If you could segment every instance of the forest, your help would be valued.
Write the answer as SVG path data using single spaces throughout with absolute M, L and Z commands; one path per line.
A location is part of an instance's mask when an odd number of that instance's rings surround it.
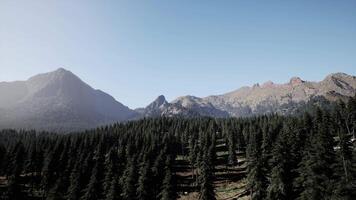
M 316 108 L 298 116 L 280 116 L 275 114 L 245 118 L 228 118 L 224 119 L 204 118 L 153 118 L 114 124 L 79 133 L 64 134 L 19 130 L 1 130 L 0 135 L 0 199 L 15 200 L 19 199 L 78 200 L 147 200 L 196 199 L 206 200 L 225 199 L 276 199 L 285 200 L 356 199 L 356 145 L 355 141 L 356 117 L 356 96 L 345 102 L 340 101 L 330 109 Z M 226 190 L 227 185 L 241 182 L 240 187 L 232 188 L 239 191 L 233 194 Z

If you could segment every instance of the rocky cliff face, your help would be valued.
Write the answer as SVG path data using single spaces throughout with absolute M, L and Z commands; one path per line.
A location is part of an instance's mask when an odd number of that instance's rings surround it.
M 143 117 L 155 117 L 164 116 L 168 117 L 179 116 L 189 117 L 204 116 L 228 117 L 228 114 L 224 112 L 217 109 L 213 106 L 208 103 L 204 102 L 199 98 L 190 96 L 190 98 L 177 99 L 169 104 L 163 95 L 161 95 L 154 101 L 145 108 L 136 109 L 136 111 L 140 113 Z
M 146 107 L 144 108 L 139 108 L 134 110 L 139 113 L 141 116 L 142 117 L 157 117 L 161 116 L 164 111 L 169 105 L 169 103 L 168 103 L 163 95 L 160 95 L 151 103 Z
M 231 116 L 236 117 L 243 117 L 269 113 L 292 114 L 303 105 L 307 104 L 310 100 L 314 100 L 318 101 L 322 99 L 330 101 L 335 101 L 339 99 L 343 99 L 355 95 L 356 91 L 356 77 L 341 73 L 336 73 L 328 76 L 323 80 L 319 82 L 313 82 L 305 81 L 298 77 L 291 78 L 289 82 L 284 84 L 276 84 L 270 81 L 267 82 L 261 85 L 257 84 L 251 87 L 243 87 L 237 90 L 221 95 L 215 95 L 202 98 L 191 96 L 186 96 L 180 97 L 170 103 L 177 108 L 175 112 L 179 112 L 179 107 L 184 108 L 189 110 L 193 113 L 204 116 L 221 117 Z

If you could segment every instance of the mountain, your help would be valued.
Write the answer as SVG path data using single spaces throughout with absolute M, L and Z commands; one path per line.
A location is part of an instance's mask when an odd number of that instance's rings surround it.
M 134 110 L 137 112 L 143 117 L 155 117 L 160 116 L 163 111 L 169 106 L 169 104 L 166 100 L 166 99 L 163 95 L 159 95 L 154 101 L 144 108 L 139 108 Z
M 166 99 L 163 95 L 159 95 L 154 101 L 144 108 L 139 108 L 134 111 L 138 112 L 140 117 L 158 117 L 162 116 L 171 117 L 177 116 L 190 117 L 198 116 L 200 115 L 191 109 L 187 108 L 186 108 L 179 104 L 172 103 L 168 103 Z
M 318 104 L 331 102 L 356 95 L 356 77 L 342 73 L 329 74 L 323 81 L 315 82 L 305 81 L 298 77 L 291 78 L 289 82 L 284 84 L 275 84 L 271 80 L 261 85 L 257 84 L 251 87 L 244 87 L 228 93 L 220 95 L 215 95 L 202 98 L 191 96 L 186 96 L 180 97 L 167 104 L 165 109 L 161 111 L 160 115 L 173 115 L 166 110 L 173 110 L 177 113 L 195 113 L 196 115 L 216 117 L 225 117 L 229 116 L 236 117 L 244 117 L 270 113 L 289 114 L 293 114 L 307 107 L 309 103 Z M 158 115 L 156 111 L 155 115 Z
M 0 128 L 19 128 L 48 130 L 65 131 L 69 130 L 72 131 L 95 127 L 101 125 L 111 123 L 118 121 L 124 121 L 133 118 L 137 113 L 117 101 L 111 96 L 99 90 L 94 89 L 85 83 L 72 73 L 62 68 L 53 72 L 37 75 L 25 81 L 5 82 L 0 83 L 0 121 Z
M 261 85 L 256 84 L 251 87 L 245 87 L 220 95 L 214 95 L 202 98 L 193 96 L 181 96 L 169 103 L 163 95 L 158 96 L 154 101 L 144 108 L 132 110 L 117 101 L 111 96 L 99 90 L 95 90 L 69 71 L 61 68 L 56 71 L 37 75 L 25 81 L 5 82 L 0 82 L 0 129 L 9 128 L 18 128 L 57 131 L 74 131 L 91 128 L 120 121 L 132 120 L 147 117 L 155 117 L 164 116 L 171 117 L 175 116 L 192 117 L 205 116 L 222 118 L 227 117 L 244 117 L 270 113 L 287 114 L 294 114 L 309 108 L 308 106 L 316 104 L 321 105 L 326 105 L 339 99 L 345 99 L 356 94 L 356 77 L 342 73 L 329 74 L 324 80 L 317 82 L 305 81 L 297 77 L 292 77 L 288 83 L 278 84 L 269 81 Z
M 165 116 L 169 117 L 176 116 L 192 117 L 203 116 L 226 117 L 229 116 L 227 112 L 217 109 L 209 103 L 204 101 L 200 98 L 192 96 L 188 96 L 176 99 L 170 103 L 168 103 L 163 95 L 160 95 L 157 99 L 147 106 L 148 107 L 136 109 L 136 111 L 140 113 L 142 117 L 152 117 Z

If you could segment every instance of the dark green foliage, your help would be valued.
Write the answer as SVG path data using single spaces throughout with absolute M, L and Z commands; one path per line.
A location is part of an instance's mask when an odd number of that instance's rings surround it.
M 150 164 L 148 160 L 146 158 L 139 169 L 139 175 L 137 191 L 137 199 L 144 200 L 149 200 L 151 195 L 152 195 L 151 188 L 151 181 L 150 183 L 151 178 L 149 177 L 151 173 L 150 168 Z
M 5 163 L 6 159 L 5 158 L 7 157 L 6 153 L 6 149 L 1 143 L 0 146 L 0 176 L 4 175 L 5 171 L 4 166 L 5 168 Z
M 289 145 L 288 145 L 285 133 L 282 133 L 278 139 L 278 140 L 274 146 L 273 153 L 272 165 L 272 169 L 270 177 L 270 183 L 267 189 L 268 194 L 267 195 L 267 199 L 274 200 L 274 199 L 285 200 L 289 200 L 292 195 L 292 179 L 291 181 L 292 176 L 291 167 L 289 161 L 291 157 Z
M 81 187 L 81 174 L 79 170 L 79 164 L 77 164 L 77 166 L 71 171 L 69 185 L 66 197 L 67 197 L 68 200 L 74 200 L 79 199 L 80 195 Z
M 175 192 L 174 183 L 172 175 L 170 163 L 171 163 L 171 158 L 169 157 L 167 157 L 167 159 L 164 173 L 164 177 L 162 185 L 161 193 L 159 194 L 160 200 L 166 200 L 175 199 L 176 195 Z
M 102 183 L 104 167 L 103 165 L 104 163 L 104 148 L 102 144 L 103 143 L 99 143 L 94 156 L 95 164 L 92 170 L 88 185 L 84 191 L 84 195 L 80 198 L 83 200 L 92 200 L 101 199 L 103 196 L 103 192 Z
M 25 199 L 112 200 L 133 200 L 150 199 L 170 200 L 182 195 L 177 174 L 177 170 L 180 160 L 186 163 L 192 190 L 199 193 L 199 198 L 205 200 L 216 199 L 215 188 L 221 170 L 228 175 L 231 171 L 245 167 L 245 161 L 237 162 L 237 158 L 246 157 L 247 169 L 245 193 L 254 199 L 356 199 L 356 146 L 355 142 L 356 116 L 356 98 L 352 98 L 348 103 L 340 103 L 331 111 L 312 108 L 314 113 L 297 116 L 283 116 L 273 115 L 239 119 L 232 118 L 226 119 L 196 118 L 192 119 L 176 118 L 166 118 L 146 119 L 103 127 L 80 133 L 65 134 L 39 133 L 33 131 L 0 130 L 0 198 L 15 199 Z M 217 157 L 217 153 L 224 152 L 224 155 Z M 220 165 L 226 165 L 226 169 L 221 169 Z M 245 169 L 239 172 L 243 177 Z
M 229 133 L 228 136 L 228 142 L 227 140 L 228 148 L 228 153 L 229 151 L 228 158 L 228 164 L 233 166 L 237 164 L 236 155 L 236 148 L 235 141 L 233 133 Z
M 7 190 L 7 194 L 10 200 L 11 199 L 23 199 L 24 197 L 22 186 L 20 181 L 20 177 L 15 175 L 11 175 L 9 178 L 9 181 Z
M 138 178 L 138 174 L 136 158 L 134 157 L 135 158 L 131 158 L 128 162 L 125 170 L 122 177 L 121 178 L 121 182 L 122 192 L 121 196 L 122 196 L 124 200 L 132 200 L 136 199 L 136 185 Z
M 298 171 L 301 175 L 299 179 L 303 188 L 303 190 L 300 195 L 300 199 L 331 199 L 332 195 L 333 187 L 334 170 L 335 158 L 333 147 L 333 138 L 329 130 L 327 120 L 328 120 L 327 116 L 323 114 L 321 110 L 317 110 L 315 129 L 311 136 L 309 145 L 307 145 L 301 165 Z
M 199 199 L 202 200 L 214 200 L 216 199 L 214 190 L 213 181 L 213 177 L 212 173 L 213 169 L 210 167 L 212 166 L 210 162 L 207 154 L 204 155 L 207 155 L 203 157 L 200 168 L 200 173 L 201 173 L 199 177 L 200 188 L 200 192 Z
M 262 155 L 261 143 L 262 137 L 261 133 L 259 129 L 255 129 L 253 133 L 251 133 L 250 138 L 250 145 L 249 145 L 247 154 L 248 158 L 248 177 L 247 175 L 248 183 L 248 188 L 250 192 L 251 199 L 255 200 L 264 199 L 266 195 L 267 175 L 265 172 L 265 168 L 264 161 Z
M 112 180 L 110 184 L 110 187 L 106 194 L 106 198 L 104 199 L 109 200 L 118 200 L 122 199 L 120 197 L 120 193 L 119 178 L 117 176 L 113 176 L 115 177 L 112 177 Z

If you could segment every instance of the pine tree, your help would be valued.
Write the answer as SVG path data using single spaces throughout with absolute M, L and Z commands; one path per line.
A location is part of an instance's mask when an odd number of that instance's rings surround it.
M 273 161 L 273 166 L 271 174 L 271 182 L 267 189 L 268 192 L 267 199 L 273 200 L 277 199 L 282 200 L 286 200 L 291 199 L 292 182 L 291 179 L 292 179 L 291 170 L 289 166 L 290 155 L 289 150 L 289 146 L 287 142 L 286 133 L 282 133 L 278 139 L 278 140 L 274 147 L 273 152 L 273 156 L 272 163 Z
M 321 110 L 319 108 L 317 111 L 315 127 L 315 133 L 310 135 L 310 142 L 307 146 L 307 149 L 305 150 L 303 159 L 298 170 L 300 175 L 297 180 L 297 184 L 302 185 L 302 191 L 300 195 L 299 199 L 305 200 L 322 199 L 329 199 L 332 197 L 333 187 L 333 180 L 334 174 L 333 167 L 335 163 L 334 157 L 333 144 L 333 139 L 331 134 L 329 133 L 325 118 Z
M 150 164 L 148 160 L 146 159 L 144 159 L 144 161 L 141 165 L 140 169 L 139 170 L 139 175 L 137 191 L 137 199 L 144 200 L 148 200 L 153 197 L 151 197 L 152 193 L 150 188 L 151 184 L 149 175 L 150 175 Z
M 122 195 L 123 199 L 126 200 L 135 200 L 136 198 L 136 184 L 138 175 L 137 173 L 136 162 L 137 164 L 136 159 L 135 157 L 131 158 L 127 164 L 126 168 L 121 179 Z
M 200 169 L 200 173 L 199 178 L 200 188 L 199 199 L 202 200 L 214 200 L 216 199 L 215 194 L 213 183 L 213 177 L 212 172 L 211 163 L 209 163 L 209 159 L 207 154 L 205 154 L 201 163 Z
M 176 197 L 175 189 L 174 188 L 173 183 L 174 185 L 173 180 L 170 163 L 171 163 L 171 157 L 169 156 L 168 155 L 165 164 L 165 168 L 164 177 L 160 194 L 159 193 L 160 200 L 168 200 L 175 199 Z
M 0 176 L 4 175 L 5 174 L 4 170 L 5 172 L 4 168 L 5 166 L 4 164 L 6 160 L 7 155 L 5 154 L 7 153 L 5 148 L 0 142 Z
M 104 199 L 109 200 L 119 200 L 121 199 L 120 194 L 120 192 L 119 179 L 117 175 L 112 178 L 112 182 L 111 182 L 109 191 L 106 194 L 106 198 Z
M 49 191 L 46 200 L 62 200 L 66 199 L 64 197 L 65 195 L 63 193 L 64 187 L 67 185 L 64 182 L 65 177 L 59 177 L 55 184 L 54 185 Z
M 86 189 L 84 191 L 84 195 L 80 198 L 83 200 L 95 200 L 100 199 L 102 198 L 103 190 L 102 186 L 103 172 L 103 166 L 104 158 L 103 160 L 104 149 L 103 144 L 100 142 L 95 153 L 95 158 L 96 160 L 94 168 L 92 170 L 90 179 Z
M 115 170 L 117 169 L 118 157 L 117 152 L 113 149 L 111 149 L 106 157 L 104 167 L 105 165 L 105 177 L 103 183 L 103 188 L 104 194 L 107 194 L 110 190 L 111 192 L 111 184 L 113 181 L 114 176 L 116 175 Z
M 83 167 L 82 163 L 84 159 L 85 159 L 83 155 L 81 155 L 79 160 L 75 163 L 74 167 L 71 171 L 69 177 L 69 185 L 67 189 L 66 198 L 68 200 L 78 200 L 80 197 L 81 187 L 82 181 L 81 183 L 82 178 L 81 167 Z
M 24 199 L 23 188 L 22 190 L 21 180 L 19 175 L 11 175 L 9 178 L 9 182 L 7 188 L 7 193 L 8 199 L 13 199 L 15 200 L 20 199 Z
M 81 198 L 81 200 L 95 200 L 100 199 L 101 190 L 100 189 L 100 183 L 98 179 L 99 170 L 97 164 L 93 169 L 92 174 L 90 178 L 89 185 L 88 183 L 86 190 L 85 188 L 84 194 Z
M 9 169 L 11 171 L 10 174 L 16 177 L 20 176 L 24 168 L 24 159 L 25 161 L 26 154 L 24 146 L 22 142 L 18 142 L 15 147 L 11 154 L 11 159 Z
M 235 140 L 233 134 L 234 133 L 228 133 L 228 142 L 227 140 L 228 146 L 228 165 L 235 166 L 237 164 L 236 155 L 236 149 Z
M 157 196 L 159 193 L 159 189 L 161 185 L 162 181 L 163 177 L 164 179 L 162 172 L 161 172 L 164 167 L 164 154 L 166 154 L 162 151 L 160 151 L 160 152 L 156 158 L 155 159 L 154 163 L 152 167 L 152 178 L 153 192 L 152 196 Z
M 337 160 L 338 162 L 336 168 L 336 172 L 338 176 L 336 187 L 335 196 L 340 199 L 347 199 L 353 191 L 352 184 L 352 180 L 356 177 L 352 175 L 356 173 L 356 171 L 352 164 L 353 160 L 352 155 L 352 135 L 349 135 L 345 126 L 346 120 L 342 113 L 346 113 L 346 108 L 344 102 L 339 102 L 338 106 L 334 112 L 334 118 L 336 126 L 336 130 L 337 134 L 339 140 L 337 148 Z
M 261 154 L 261 132 L 252 132 L 250 136 L 250 143 L 248 149 L 248 173 L 247 178 L 248 182 L 248 186 L 247 186 L 250 192 L 251 199 L 256 200 L 264 199 L 266 194 L 267 181 L 266 178 L 265 170 L 263 169 L 264 165 L 263 160 Z
M 345 123 L 348 133 L 348 134 L 352 134 L 352 136 L 355 140 L 356 138 L 356 103 L 356 95 L 352 98 L 350 98 L 347 104 L 347 110 L 346 123 Z
M 7 188 L 7 192 L 9 199 L 22 199 L 23 197 L 21 178 L 20 176 L 22 172 L 24 167 L 25 149 L 22 142 L 17 142 L 17 143 L 13 150 L 10 154 L 9 168 L 8 171 L 10 176 L 9 178 L 9 182 Z

